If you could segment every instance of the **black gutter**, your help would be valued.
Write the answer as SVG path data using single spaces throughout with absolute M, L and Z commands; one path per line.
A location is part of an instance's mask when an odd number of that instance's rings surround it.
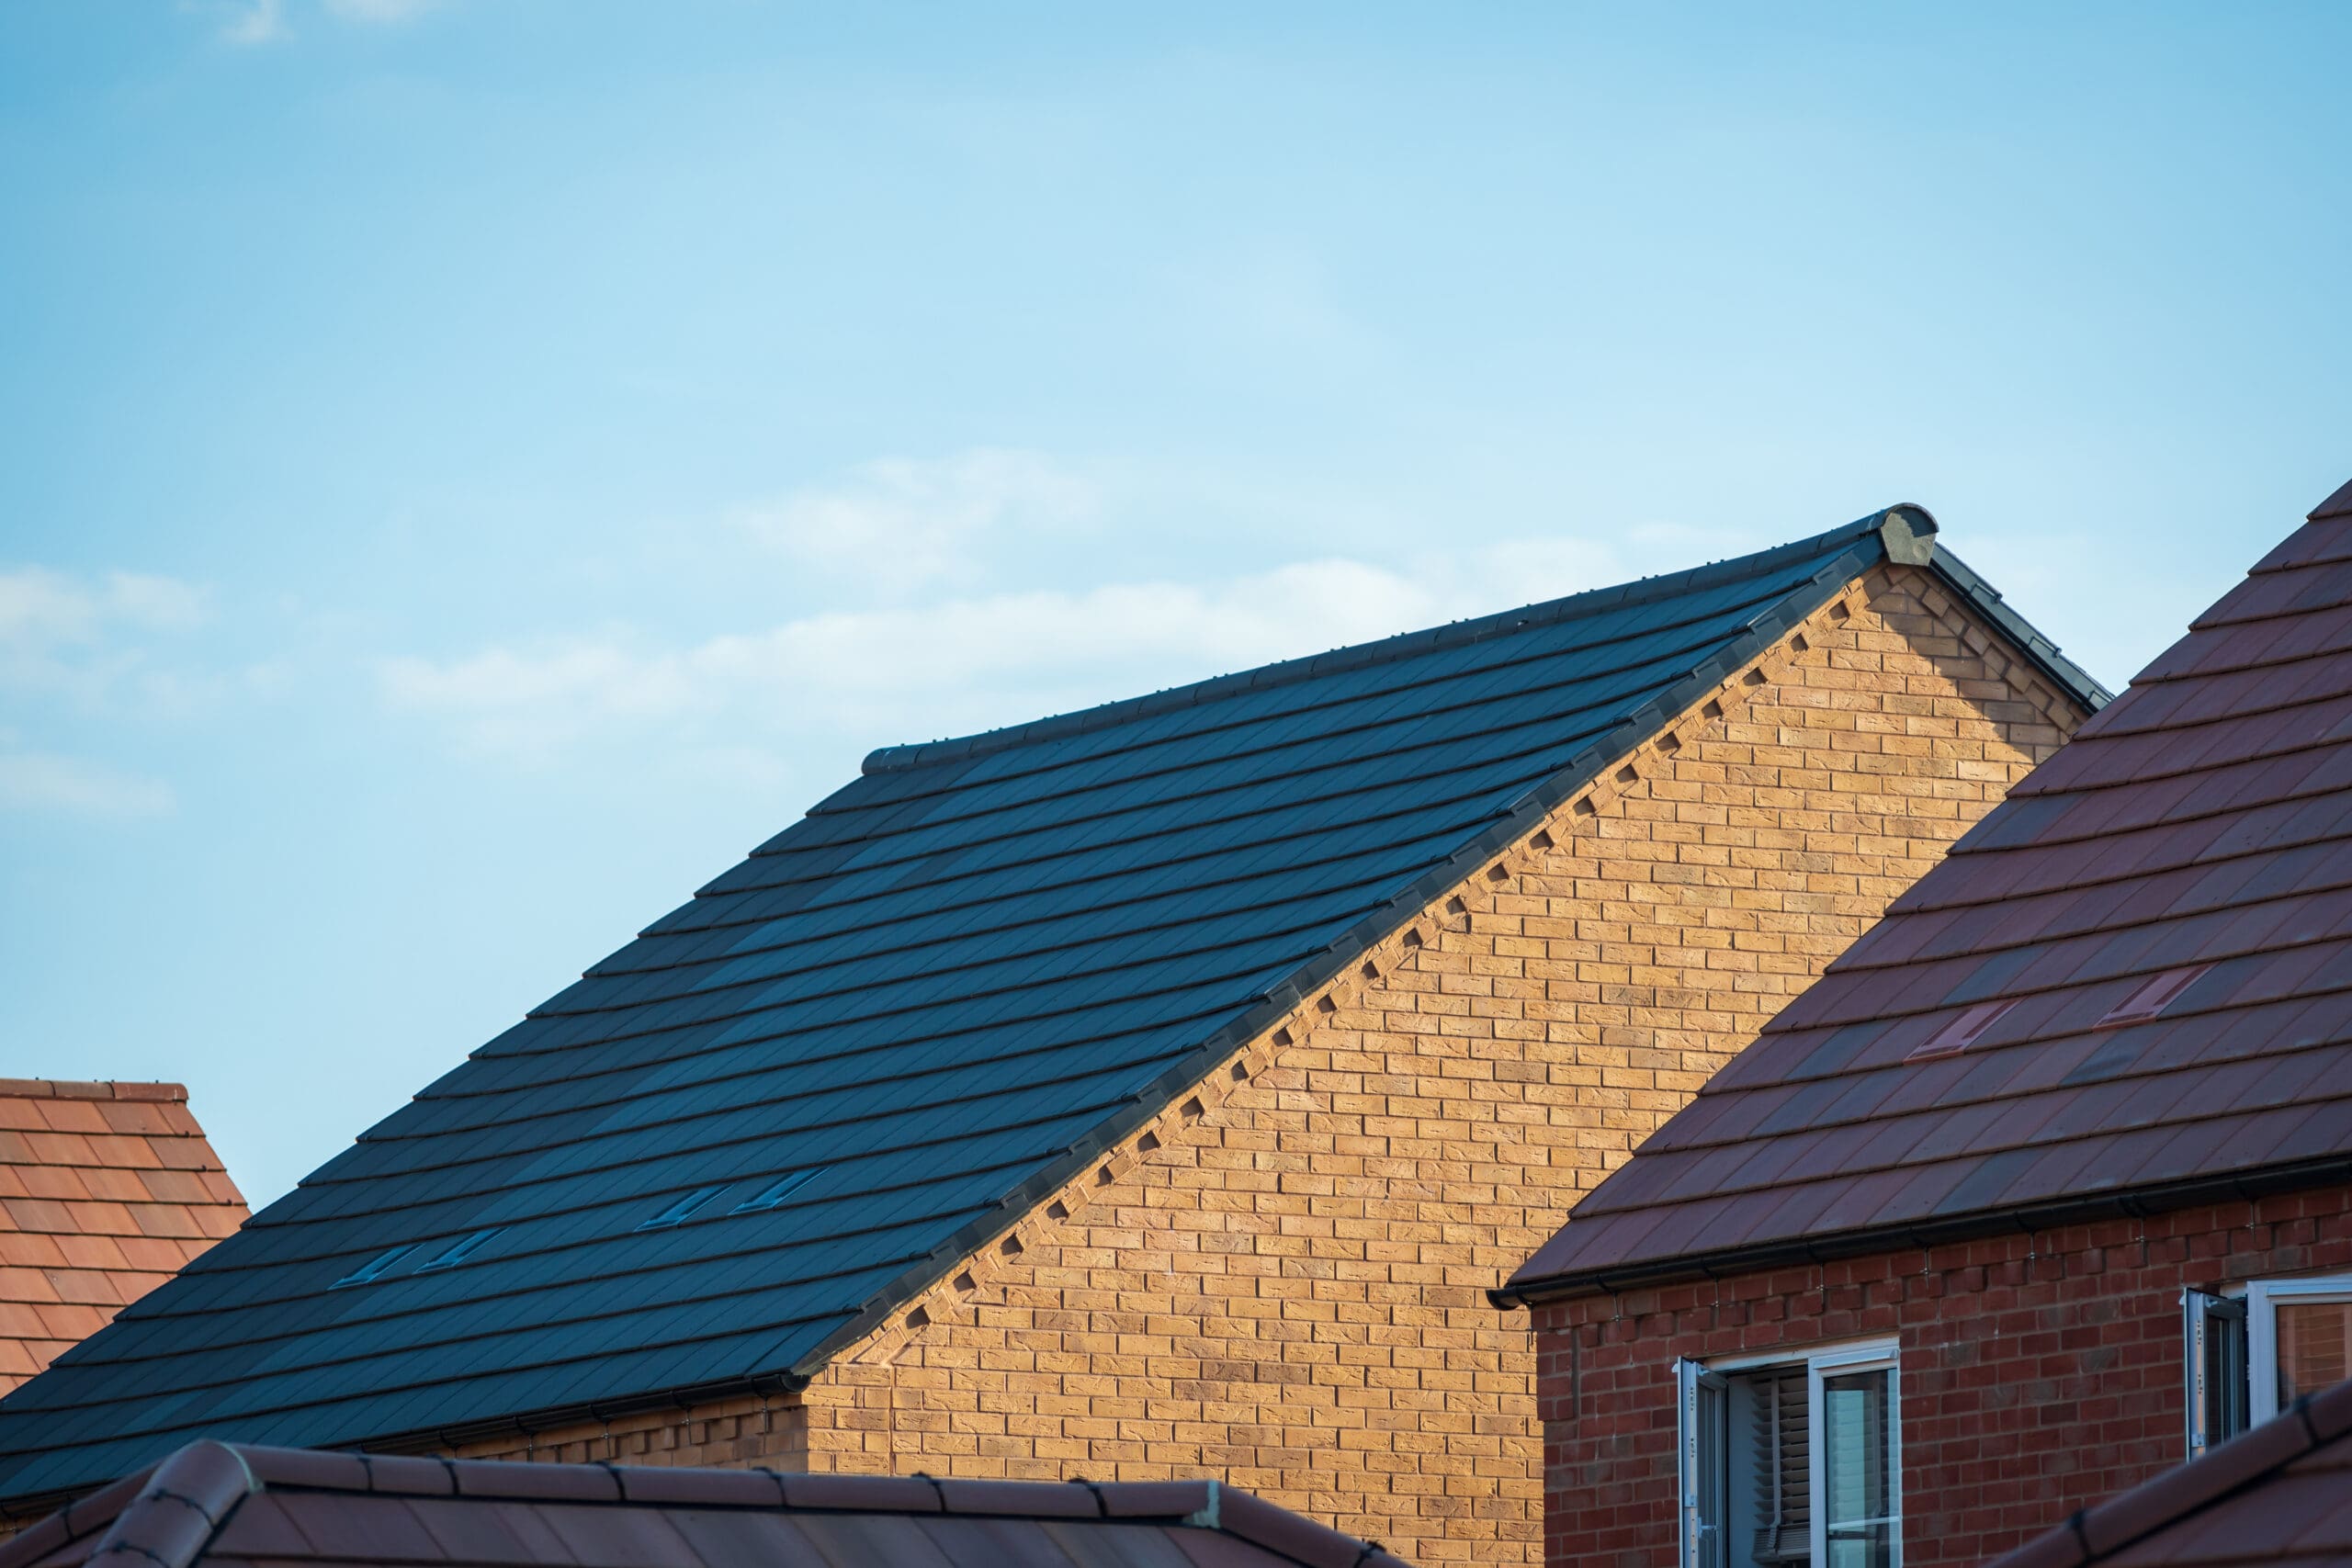
M 1671 1284 L 1729 1278 L 1780 1269 L 2015 1234 L 2037 1234 L 2059 1227 L 2109 1219 L 2135 1219 L 2213 1202 L 2255 1200 L 2283 1191 L 2352 1183 L 2352 1156 L 2339 1154 L 2273 1168 L 2196 1177 L 2110 1193 L 2069 1196 L 2042 1202 L 1942 1218 L 1903 1223 L 1559 1273 L 1490 1289 L 1488 1300 L 1500 1310 Z

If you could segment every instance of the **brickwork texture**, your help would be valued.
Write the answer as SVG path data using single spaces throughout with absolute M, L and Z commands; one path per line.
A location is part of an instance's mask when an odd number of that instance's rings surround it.
M 1615 1167 L 2083 716 L 1915 569 L 1878 568 L 1501 858 L 1374 951 L 1361 972 L 1317 998 L 861 1344 L 847 1347 L 800 1393 L 467 1446 L 476 1455 L 1099 1480 L 1215 1475 L 1421 1562 L 1535 1562 L 1542 1551 L 1543 1455 L 1528 1316 L 1498 1313 L 1485 1297 Z
M 2184 1459 L 2186 1404 L 2181 1291 L 2352 1266 L 2352 1188 L 2332 1188 L 2121 1220 L 1551 1304 L 1535 1308 L 1545 1455 L 1545 1558 L 1551 1568 L 1675 1568 L 1678 1559 L 1675 1361 L 1804 1349 L 1856 1338 L 1896 1338 L 1905 1568 L 1984 1562 Z

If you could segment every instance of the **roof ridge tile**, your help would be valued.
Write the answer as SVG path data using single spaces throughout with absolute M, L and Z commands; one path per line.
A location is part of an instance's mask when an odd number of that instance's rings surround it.
M 970 735 L 879 748 L 867 756 L 861 771 L 870 775 L 977 758 L 1011 748 L 1072 736 L 1225 698 L 1584 617 L 1766 574 L 1777 566 L 1871 539 L 1883 559 L 1933 568 L 2023 650 L 2094 708 L 2110 694 L 2059 652 L 2057 646 L 2007 607 L 1999 592 L 1937 542 L 1938 524 L 1926 509 L 1905 502 L 1805 539 L 1686 570 L 1587 591 L 1505 611 L 1284 660 L 1134 697 Z M 1767 607 L 1750 624 L 1786 625 L 1776 608 Z

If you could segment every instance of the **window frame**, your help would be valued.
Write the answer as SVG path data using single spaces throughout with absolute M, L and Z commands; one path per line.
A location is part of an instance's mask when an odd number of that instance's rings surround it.
M 1722 1371 L 1685 1357 L 1675 1363 L 1678 1389 L 1678 1489 L 1679 1552 L 1684 1568 L 1728 1568 L 1726 1519 L 1720 1517 L 1706 1519 L 1702 1488 L 1708 1466 L 1714 1470 L 1714 1499 L 1719 1515 L 1728 1497 L 1729 1443 L 1728 1438 L 1729 1380 Z M 1722 1443 L 1713 1455 L 1701 1452 L 1705 1422 L 1700 1417 L 1702 1402 L 1713 1404 L 1715 1433 Z
M 2190 1285 L 2182 1290 L 2186 1459 L 2194 1461 L 2245 1429 L 2251 1423 L 2252 1361 L 2249 1305 L 2243 1292 L 2202 1290 Z M 2210 1386 L 2209 1374 L 2217 1336 L 2233 1336 L 2239 1388 L 2232 1392 Z M 2216 1416 L 2229 1414 L 2226 1407 L 2233 1395 L 2242 1406 L 2234 1412 L 2239 1423 L 2233 1430 L 2220 1430 Z
M 2352 1303 L 2352 1274 L 2340 1274 L 2248 1280 L 2245 1288 L 2247 1349 L 2247 1416 L 2249 1427 L 2256 1426 L 2278 1415 L 2277 1351 L 2277 1307 L 2282 1303 Z
M 1808 1441 L 1812 1448 L 1808 1468 L 1812 1568 L 1828 1568 L 1828 1521 L 1827 1513 L 1828 1448 L 1825 1383 L 1826 1376 L 1883 1371 L 1888 1374 L 1886 1454 L 1889 1513 L 1890 1568 L 1902 1568 L 1901 1425 L 1898 1346 L 1888 1341 L 1807 1357 Z
M 1899 1340 L 1883 1337 L 1823 1346 L 1794 1352 L 1785 1349 L 1721 1358 L 1705 1362 L 1680 1357 L 1674 1363 L 1677 1390 L 1678 1558 L 1682 1568 L 1730 1568 L 1728 1517 L 1704 1518 L 1701 1488 L 1706 1465 L 1717 1466 L 1717 1506 L 1728 1507 L 1730 1450 L 1729 1383 L 1732 1377 L 1775 1368 L 1804 1367 L 1807 1380 L 1809 1540 L 1812 1568 L 1826 1568 L 1828 1544 L 1826 1509 L 1827 1450 L 1823 1423 L 1825 1378 L 1883 1370 L 1888 1373 L 1887 1462 L 1889 1481 L 1891 1568 L 1901 1568 L 1903 1558 L 1902 1438 Z M 1717 1399 L 1715 1428 L 1722 1447 L 1713 1456 L 1701 1453 L 1702 1398 Z

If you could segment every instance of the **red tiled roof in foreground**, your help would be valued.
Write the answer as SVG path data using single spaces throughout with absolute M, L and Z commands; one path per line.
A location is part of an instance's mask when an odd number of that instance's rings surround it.
M 275 1568 L 317 1563 L 589 1568 L 826 1568 L 871 1563 L 910 1568 L 1403 1568 L 1392 1554 L 1213 1481 L 1082 1483 L 451 1461 L 198 1442 L 44 1520 L 0 1548 L 0 1568 L 189 1568 L 268 1562 Z
M 2352 1383 L 2346 1382 L 2302 1402 L 2205 1456 L 2086 1511 L 1994 1562 L 1987 1568 L 2084 1568 L 2096 1563 L 2125 1568 L 2229 1568 L 2242 1564 L 2321 1565 L 2352 1563 Z
M 2352 486 L 2345 487 L 2030 776 L 1623 1167 L 1576 1207 L 1567 1224 L 1496 1295 L 1499 1303 L 1740 1270 L 2352 1177 Z
M 186 1106 L 187 1090 L 177 1084 L 0 1080 L 0 1394 L 18 1385 L 242 1224 L 247 1208 Z

